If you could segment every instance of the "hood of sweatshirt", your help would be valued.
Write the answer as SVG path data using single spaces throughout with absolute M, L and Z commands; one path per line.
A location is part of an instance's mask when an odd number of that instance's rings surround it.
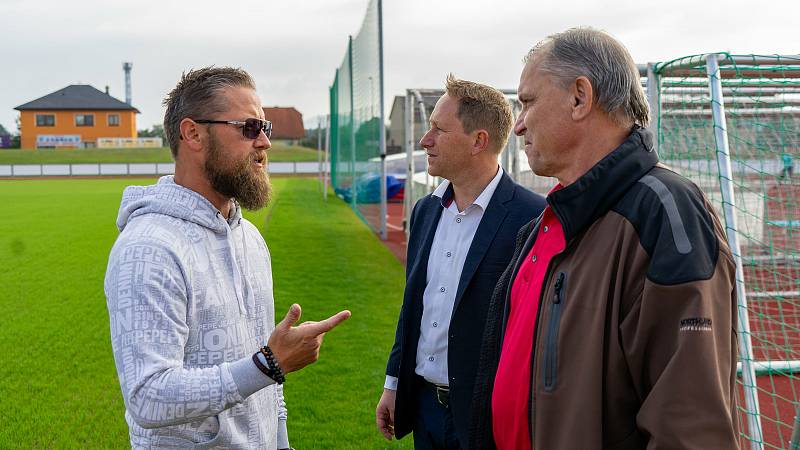
M 129 186 L 124 190 L 116 224 L 120 233 L 133 218 L 147 214 L 161 214 L 193 222 L 216 233 L 226 233 L 228 226 L 231 230 L 239 225 L 241 217 L 241 209 L 237 202 L 233 201 L 226 228 L 225 219 L 213 204 L 200 194 L 175 183 L 173 175 L 160 177 L 156 185 L 142 186 Z
M 160 215 L 173 217 L 193 223 L 217 235 L 223 235 L 228 247 L 229 259 L 229 269 L 233 280 L 235 295 L 242 313 L 246 312 L 246 303 L 252 303 L 252 286 L 245 275 L 248 271 L 248 245 L 255 241 L 248 239 L 248 232 L 240 228 L 242 217 L 240 205 L 235 200 L 231 200 L 231 209 L 227 220 L 213 204 L 200 194 L 175 183 L 172 175 L 161 177 L 155 185 L 143 186 L 129 186 L 124 190 L 116 224 L 121 233 L 131 221 L 138 217 L 152 215 Z

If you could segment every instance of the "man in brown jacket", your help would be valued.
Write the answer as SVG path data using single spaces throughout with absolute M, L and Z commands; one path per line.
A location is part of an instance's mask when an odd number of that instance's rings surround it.
M 517 92 L 523 107 L 514 131 L 525 138 L 525 150 L 532 170 L 538 175 L 555 177 L 559 182 L 551 191 L 543 214 L 520 230 L 514 256 L 499 282 L 490 305 L 472 408 L 470 447 L 507 450 L 596 449 L 729 449 L 738 447 L 735 389 L 736 365 L 736 322 L 735 267 L 717 216 L 697 185 L 658 164 L 650 134 L 642 128 L 648 124 L 648 109 L 635 64 L 625 47 L 604 32 L 582 28 L 553 35 L 530 50 Z

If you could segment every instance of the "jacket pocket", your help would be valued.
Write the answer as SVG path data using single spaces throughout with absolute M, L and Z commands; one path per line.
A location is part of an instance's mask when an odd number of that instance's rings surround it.
M 551 392 L 556 388 L 557 380 L 558 344 L 558 338 L 561 316 L 563 308 L 566 273 L 559 273 L 555 283 L 554 292 L 550 306 L 551 309 L 548 324 L 545 343 L 544 366 L 544 388 L 546 392 Z

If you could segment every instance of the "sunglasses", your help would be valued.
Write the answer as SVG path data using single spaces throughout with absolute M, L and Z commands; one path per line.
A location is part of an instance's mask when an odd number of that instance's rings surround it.
M 263 131 L 267 138 L 270 138 L 273 126 L 271 121 L 254 118 L 249 118 L 244 121 L 205 120 L 194 120 L 194 122 L 202 124 L 228 124 L 241 127 L 243 136 L 249 139 L 257 139 L 259 136 L 261 131 Z

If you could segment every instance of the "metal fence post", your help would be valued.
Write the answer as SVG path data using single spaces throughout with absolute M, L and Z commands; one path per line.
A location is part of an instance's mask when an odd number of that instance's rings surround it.
M 415 200 L 414 195 L 414 175 L 415 171 L 414 150 L 414 128 L 413 113 L 414 107 L 413 96 L 411 91 L 407 89 L 405 98 L 404 117 L 404 141 L 406 150 L 407 164 L 406 179 L 404 189 L 404 228 L 407 242 L 410 232 L 410 221 L 411 211 L 414 205 Z
M 661 108 L 660 97 L 660 80 L 657 73 L 655 71 L 655 63 L 647 63 L 647 96 L 650 109 L 650 122 L 647 128 L 653 135 L 653 141 L 654 149 L 658 155 L 659 145 L 659 122 Z
M 380 191 L 381 195 L 380 210 L 380 237 L 384 240 L 388 240 L 388 225 L 387 221 L 388 209 L 388 202 L 386 156 L 386 141 L 384 93 L 384 64 L 383 39 L 382 0 L 377 0 L 378 29 L 379 71 L 379 130 L 380 134 L 379 139 L 379 147 L 381 166 L 381 186 Z M 370 120 L 374 120 L 373 116 Z
M 419 112 L 421 124 L 423 128 L 428 126 L 428 118 L 426 109 L 424 101 L 421 94 L 418 90 L 414 92 L 419 108 Z M 432 177 L 429 175 L 427 158 L 426 157 L 425 172 L 425 195 L 435 190 L 430 187 Z M 413 121 L 413 117 L 410 119 Z M 413 141 L 413 135 L 412 138 Z
M 323 182 L 322 165 L 322 117 L 320 117 L 318 121 L 317 134 L 317 147 L 318 155 L 317 153 L 318 171 L 318 180 L 320 183 L 320 189 L 322 189 Z
M 348 58 L 349 68 L 348 73 L 349 77 L 350 117 L 350 144 L 351 156 L 350 160 L 351 170 L 351 205 L 354 211 L 358 211 L 357 206 L 357 201 L 356 158 L 356 141 L 355 118 L 354 95 L 353 68 L 353 38 L 349 35 L 348 50 L 349 54 Z
M 735 261 L 736 269 L 736 288 L 738 304 L 739 354 L 742 366 L 742 373 L 748 429 L 751 436 L 751 450 L 763 450 L 763 440 L 755 370 L 753 359 L 752 346 L 741 252 L 738 236 L 738 228 L 735 207 L 734 189 L 732 181 L 733 176 L 728 142 L 727 127 L 719 65 L 719 54 L 708 54 L 705 59 L 710 92 L 720 183 L 727 240 Z
M 326 122 L 325 145 L 324 165 L 323 170 L 324 170 L 323 177 L 323 184 L 324 186 L 323 197 L 327 202 L 328 194 L 328 188 L 330 169 L 330 162 L 329 155 L 331 139 L 331 116 L 327 115 L 325 120 Z
M 794 422 L 793 429 L 790 440 L 789 449 L 792 450 L 800 450 L 800 406 L 798 406 L 795 417 Z

